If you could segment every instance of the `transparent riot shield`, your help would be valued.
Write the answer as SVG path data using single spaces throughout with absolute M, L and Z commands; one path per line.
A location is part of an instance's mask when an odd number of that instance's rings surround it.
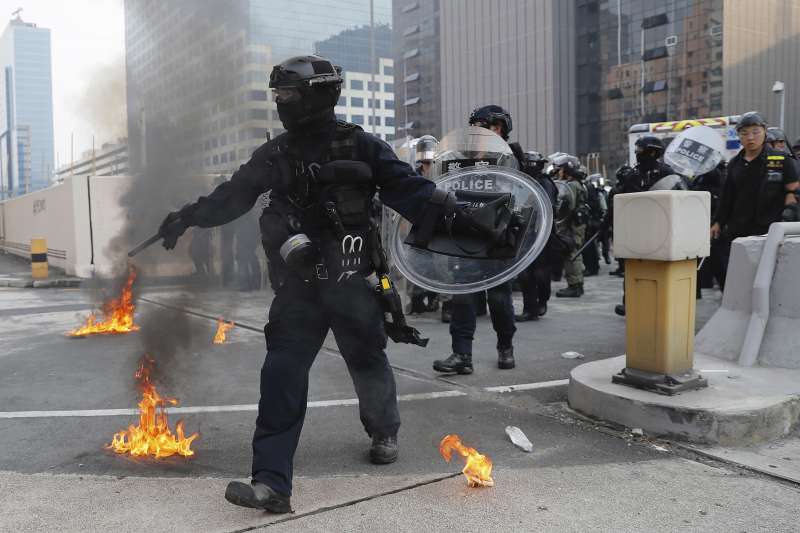
M 468 127 L 451 133 L 441 140 L 434 166 L 438 174 L 433 180 L 438 188 L 450 192 L 463 191 L 511 194 L 514 212 L 525 218 L 527 225 L 514 257 L 499 259 L 461 257 L 436 253 L 405 244 L 412 224 L 396 216 L 389 235 L 389 248 L 394 265 L 410 281 L 423 289 L 446 294 L 466 294 L 488 289 L 508 281 L 525 269 L 542 251 L 549 237 L 553 219 L 551 203 L 544 189 L 528 176 L 516 169 L 517 161 L 507 143 L 499 136 L 484 128 Z
M 664 153 L 664 161 L 678 173 L 690 179 L 712 171 L 724 158 L 725 147 L 722 137 L 713 129 L 707 126 L 695 126 L 685 130 L 673 139 Z

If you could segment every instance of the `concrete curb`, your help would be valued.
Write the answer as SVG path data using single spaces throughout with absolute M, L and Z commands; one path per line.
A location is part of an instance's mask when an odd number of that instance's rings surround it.
M 796 370 L 758 368 L 754 369 L 739 368 L 736 376 L 728 374 L 729 370 L 706 374 L 710 384 L 708 389 L 687 392 L 672 398 L 611 383 L 611 376 L 625 366 L 623 356 L 584 364 L 572 370 L 568 390 L 568 399 L 570 407 L 591 417 L 614 422 L 632 428 L 640 428 L 649 433 L 667 438 L 701 444 L 715 444 L 727 446 L 750 446 L 773 440 L 789 434 L 800 423 L 800 382 L 796 381 L 800 375 Z M 696 362 L 695 368 L 715 368 L 714 358 L 700 357 L 702 363 Z M 764 386 L 766 372 L 775 373 L 775 387 Z
M 7 278 L 5 279 L 0 279 L 0 287 L 19 288 L 62 288 L 79 287 L 82 281 L 81 279 L 75 278 L 65 278 L 41 280 L 36 280 L 20 278 Z

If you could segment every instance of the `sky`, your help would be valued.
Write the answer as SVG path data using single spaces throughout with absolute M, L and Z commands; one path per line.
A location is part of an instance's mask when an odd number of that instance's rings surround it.
M 124 80 L 124 13 L 122 0 L 0 0 L 0 26 L 4 29 L 16 8 L 22 8 L 21 16 L 23 20 L 51 30 L 55 149 L 60 166 L 70 162 L 70 136 L 74 133 L 74 156 L 77 160 L 83 151 L 91 148 L 93 134 L 97 148 L 104 142 L 114 142 L 118 136 L 126 136 Z

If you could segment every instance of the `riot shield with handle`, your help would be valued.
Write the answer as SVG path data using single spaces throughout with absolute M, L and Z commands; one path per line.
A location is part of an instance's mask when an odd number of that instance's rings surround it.
M 497 219 L 515 226 L 514 243 L 494 248 L 485 244 L 486 228 L 466 238 L 463 233 L 456 238 L 445 221 L 438 235 L 425 248 L 417 245 L 411 223 L 397 217 L 389 235 L 389 245 L 393 264 L 408 280 L 424 289 L 445 294 L 466 294 L 488 289 L 510 280 L 529 265 L 542 251 L 549 237 L 553 218 L 551 203 L 544 189 L 528 176 L 516 169 L 518 163 L 510 147 L 501 137 L 484 128 L 468 127 L 450 133 L 441 140 L 434 165 L 436 175 L 433 179 L 439 190 L 452 192 L 459 209 L 470 210 L 478 219 L 487 212 L 504 214 Z
M 725 148 L 724 142 L 718 133 L 708 126 L 694 126 L 683 131 L 671 141 L 664 154 L 664 160 L 678 174 L 671 174 L 658 181 L 649 189 L 653 191 L 664 190 L 688 190 L 688 183 L 696 177 L 712 171 L 724 158 Z

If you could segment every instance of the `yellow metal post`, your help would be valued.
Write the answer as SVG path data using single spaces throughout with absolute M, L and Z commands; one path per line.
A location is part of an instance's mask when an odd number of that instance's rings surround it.
M 35 279 L 46 279 L 48 275 L 47 248 L 46 238 L 33 238 L 31 241 L 31 261 L 32 277 Z

